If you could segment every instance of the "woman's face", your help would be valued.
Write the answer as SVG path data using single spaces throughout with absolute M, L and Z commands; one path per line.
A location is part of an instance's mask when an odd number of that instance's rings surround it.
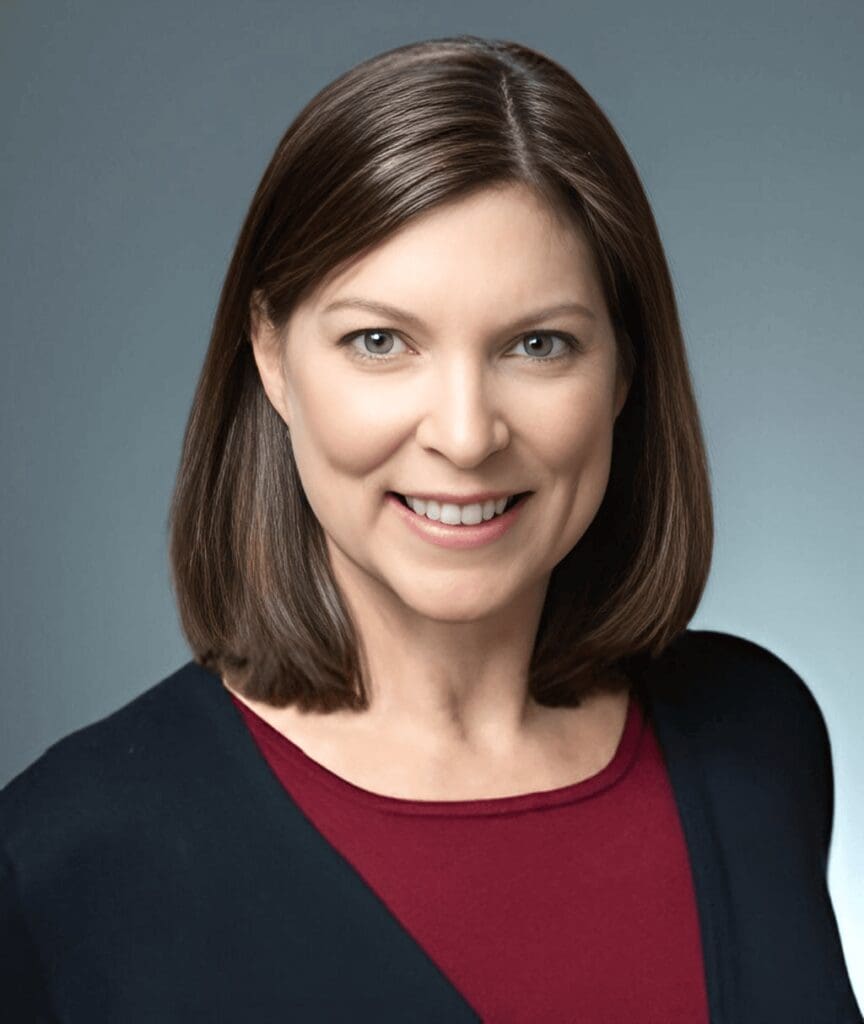
M 553 568 L 580 540 L 599 508 L 608 482 L 614 421 L 626 399 L 627 385 L 620 375 L 613 332 L 593 258 L 584 238 L 525 187 L 514 185 L 480 192 L 423 214 L 316 291 L 296 309 L 278 337 L 265 322 L 253 320 L 253 349 L 267 395 L 288 426 L 301 480 L 309 502 L 323 528 L 336 577 L 346 587 L 352 579 L 428 618 L 450 621 L 480 620 L 545 585 Z M 446 494 L 480 506 L 463 513 L 448 500 L 425 508 L 438 522 L 406 507 L 394 494 L 412 497 Z M 531 492 L 509 515 L 466 526 L 494 509 L 488 501 L 471 501 L 488 493 L 505 496 Z

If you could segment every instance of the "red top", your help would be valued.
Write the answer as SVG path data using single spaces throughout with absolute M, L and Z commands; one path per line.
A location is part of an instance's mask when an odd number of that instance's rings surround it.
M 362 877 L 487 1024 L 638 1021 L 642 1024 L 709 1024 L 700 933 L 687 849 L 661 750 L 639 701 L 631 695 L 624 731 L 612 761 L 593 777 L 555 789 L 497 798 L 448 801 L 412 800 L 381 795 L 352 784 L 320 764 L 231 694 L 267 762 L 305 815 Z

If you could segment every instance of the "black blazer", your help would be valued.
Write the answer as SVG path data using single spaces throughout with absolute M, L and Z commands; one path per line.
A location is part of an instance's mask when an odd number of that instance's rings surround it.
M 477 1013 L 350 865 L 303 815 L 268 767 L 217 675 L 190 662 L 118 710 L 58 741 L 0 792 L 0 1017 L 9 1022 L 63 1021 L 72 1024 L 182 1024 L 230 1022 L 396 1022 L 460 1024 L 479 1020 Z M 746 640 L 717 632 L 687 630 L 636 679 L 664 752 L 690 856 L 705 956 L 705 976 L 713 1024 L 852 1024 L 863 1021 L 852 992 L 825 876 L 833 819 L 833 762 L 823 715 L 806 684 L 774 654 Z

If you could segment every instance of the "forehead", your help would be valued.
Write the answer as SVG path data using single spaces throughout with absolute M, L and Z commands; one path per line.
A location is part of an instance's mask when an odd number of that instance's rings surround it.
M 537 302 L 575 300 L 597 308 L 603 300 L 593 252 L 581 228 L 526 185 L 509 185 L 485 189 L 426 211 L 329 278 L 305 302 L 309 313 L 322 314 L 326 306 L 348 296 L 389 302 L 444 320 L 449 312 L 455 316 L 503 314 Z

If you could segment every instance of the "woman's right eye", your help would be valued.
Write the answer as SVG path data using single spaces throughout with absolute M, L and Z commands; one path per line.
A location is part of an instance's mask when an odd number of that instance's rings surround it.
M 361 331 L 353 332 L 341 340 L 340 345 L 350 345 L 352 350 L 352 356 L 362 359 L 369 359 L 381 362 L 401 353 L 393 351 L 395 341 L 402 341 L 394 331 L 383 329 L 367 329 Z

